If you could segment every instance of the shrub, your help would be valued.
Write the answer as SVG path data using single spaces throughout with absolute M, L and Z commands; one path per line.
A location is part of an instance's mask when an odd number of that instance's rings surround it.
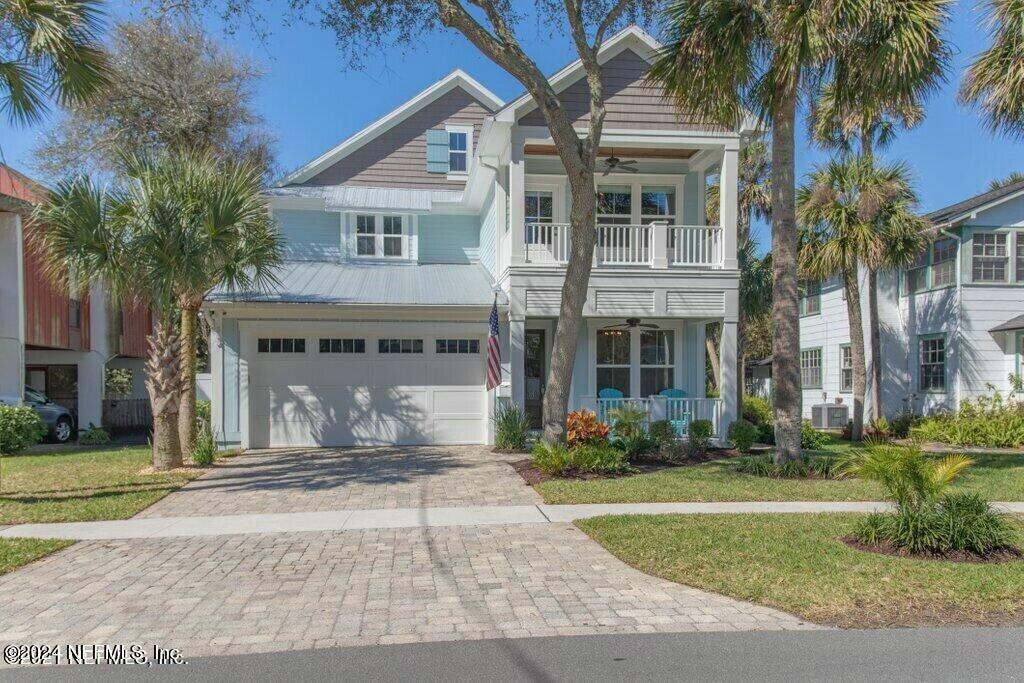
M 801 426 L 801 448 L 811 450 L 819 450 L 827 444 L 829 439 L 826 433 L 816 430 L 813 426 L 810 420 L 803 420 Z
M 567 443 L 571 447 L 581 444 L 607 440 L 609 431 L 608 426 L 598 420 L 596 414 L 592 411 L 582 409 L 568 413 L 567 419 Z
M 742 401 L 742 418 L 758 427 L 771 423 L 773 419 L 773 412 L 771 404 L 766 400 L 760 397 L 744 395 Z
M 691 452 L 700 455 L 706 454 L 710 446 L 713 434 L 713 423 L 709 420 L 700 419 L 689 422 L 688 429 L 689 445 Z
M 89 428 L 82 433 L 79 437 L 79 444 L 87 446 L 105 445 L 110 443 L 111 439 L 109 435 L 105 430 L 90 423 Z
M 105 375 L 105 391 L 108 397 L 125 397 L 131 395 L 133 380 L 133 373 L 131 369 L 125 368 L 107 368 Z
M 526 412 L 517 405 L 511 402 L 503 402 L 498 407 L 493 418 L 495 426 L 495 448 L 516 451 L 526 451 L 527 438 L 530 427 L 530 420 Z
M 560 443 L 550 445 L 541 441 L 536 444 L 532 452 L 533 465 L 546 474 L 553 476 L 566 476 L 577 473 L 612 473 L 627 470 L 626 454 L 606 442 L 595 442 L 582 444 L 571 449 Z
M 865 430 L 866 435 L 874 438 L 887 439 L 892 437 L 892 427 L 889 421 L 883 416 L 876 419 L 871 420 Z
M 211 465 L 214 461 L 216 457 L 216 446 L 214 438 L 208 423 L 201 422 L 198 429 L 195 441 L 190 454 L 193 464 L 197 466 L 203 467 Z
M 626 457 L 631 460 L 647 454 L 659 447 L 659 443 L 654 440 L 650 435 L 643 431 L 638 431 L 627 437 L 620 438 L 616 440 L 615 445 Z
M 738 472 L 755 476 L 766 477 L 773 477 L 777 476 L 777 468 L 772 457 L 769 453 L 745 456 L 735 461 L 735 467 Z
M 893 438 L 903 439 L 908 437 L 911 429 L 917 422 L 917 419 L 912 412 L 908 410 L 904 410 L 890 421 L 891 434 Z
M 769 445 L 775 445 L 775 440 L 774 425 L 772 422 L 768 422 L 758 427 L 758 442 Z
M 197 423 L 201 424 L 205 423 L 208 427 L 212 427 L 211 416 L 212 407 L 210 401 L 206 400 L 197 400 L 196 405 L 196 415 Z
M 651 439 L 658 448 L 668 444 L 672 444 L 677 438 L 675 427 L 669 420 L 659 420 L 651 423 L 648 434 Z
M 0 454 L 15 454 L 39 442 L 45 436 L 47 429 L 42 419 L 33 408 L 25 406 L 14 406 L 0 405 Z
M 1011 397 L 1005 400 L 997 390 L 991 396 L 963 401 L 958 412 L 934 415 L 923 419 L 909 430 L 911 438 L 916 440 L 933 441 L 957 445 L 995 448 L 1024 446 L 1024 402 Z
M 644 423 L 647 418 L 647 411 L 627 403 L 608 411 L 607 416 L 611 426 L 611 430 L 614 435 L 621 438 L 628 438 L 644 430 Z
M 871 515 L 858 526 L 854 536 L 863 543 L 877 545 L 886 542 L 909 553 L 937 553 L 961 552 L 984 556 L 996 551 L 1012 549 L 1015 537 L 1013 529 L 1002 515 L 993 510 L 987 500 L 976 494 L 950 493 L 948 489 L 959 475 L 974 463 L 964 455 L 949 455 L 942 458 L 929 457 L 916 446 L 904 447 L 885 444 L 874 444 L 847 457 L 839 468 L 842 476 L 855 476 L 880 483 L 897 507 L 895 512 Z
M 758 436 L 758 428 L 750 422 L 744 419 L 739 419 L 732 423 L 729 429 L 728 436 L 738 451 L 745 453 L 749 453 Z
M 735 462 L 735 467 L 738 472 L 751 475 L 772 478 L 806 478 L 813 474 L 818 477 L 825 478 L 834 478 L 834 471 L 836 458 L 832 456 L 805 456 L 799 459 L 779 464 L 775 463 L 773 456 L 769 454 L 758 454 L 738 458 Z

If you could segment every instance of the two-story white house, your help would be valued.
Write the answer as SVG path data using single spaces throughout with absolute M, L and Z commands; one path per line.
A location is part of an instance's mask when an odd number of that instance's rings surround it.
M 882 413 L 890 416 L 911 407 L 919 414 L 942 409 L 955 409 L 963 400 L 991 394 L 992 387 L 1004 393 L 1012 390 L 1010 375 L 1021 375 L 1021 352 L 1024 339 L 1024 181 L 974 196 L 928 214 L 930 244 L 912 267 L 902 272 L 879 275 L 879 317 L 881 321 Z M 801 305 L 800 343 L 805 415 L 811 417 L 811 405 L 840 400 L 852 405 L 852 371 L 849 348 L 849 327 L 843 289 L 837 278 L 823 283 L 805 283 Z M 864 333 L 869 365 L 867 404 L 871 406 L 870 337 L 867 325 L 867 278 L 863 272 L 860 279 L 863 302 Z
M 538 424 L 569 246 L 567 181 L 543 118 L 528 95 L 505 103 L 462 71 L 455 71 L 295 172 L 267 194 L 284 242 L 286 261 L 279 273 L 281 286 L 269 292 L 212 292 L 204 308 L 213 322 L 211 346 L 214 427 L 224 442 L 248 448 L 374 444 L 488 444 L 495 399 L 505 396 L 522 406 Z M 626 398 L 647 405 L 652 413 L 679 420 L 709 418 L 722 433 L 733 418 L 738 273 L 736 263 L 736 169 L 742 131 L 705 124 L 683 115 L 643 78 L 659 44 L 632 26 L 607 41 L 601 52 L 608 109 L 595 181 L 599 195 L 598 241 L 573 374 L 570 406 L 602 409 Z M 582 67 L 577 61 L 552 76 L 550 81 L 584 133 L 588 114 Z M 722 322 L 723 401 L 705 397 L 705 326 L 712 321 Z M 495 300 L 499 306 L 502 385 L 490 392 L 486 386 L 488 317 Z M 704 224 L 707 176 L 720 177 L 722 226 Z

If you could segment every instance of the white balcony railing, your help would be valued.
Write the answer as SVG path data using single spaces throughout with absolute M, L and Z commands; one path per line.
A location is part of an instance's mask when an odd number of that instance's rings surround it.
M 686 437 L 689 425 L 692 421 L 700 419 L 712 421 L 714 438 L 722 438 L 721 427 L 722 399 L 713 398 L 671 398 L 663 396 L 651 396 L 646 398 L 608 398 L 586 397 L 581 400 L 581 407 L 594 411 L 600 421 L 608 423 L 609 419 L 609 412 L 626 404 L 640 409 L 647 413 L 646 425 L 653 421 L 666 420 L 672 423 L 680 437 Z
M 642 266 L 653 267 L 660 264 L 667 266 L 717 268 L 723 265 L 723 245 L 721 226 L 687 226 L 652 223 L 645 225 L 600 224 L 596 228 L 598 232 L 594 260 L 595 266 Z M 527 223 L 525 227 L 525 261 L 532 264 L 563 265 L 568 261 L 571 243 L 569 223 Z

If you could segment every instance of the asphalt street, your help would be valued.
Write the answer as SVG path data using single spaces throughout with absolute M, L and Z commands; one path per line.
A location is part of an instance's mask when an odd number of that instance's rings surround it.
M 1019 680 L 1024 678 L 1024 629 L 982 629 L 961 628 L 860 631 L 776 632 L 622 635 L 471 641 L 333 649 L 203 658 L 157 668 L 119 667 L 55 667 L 1 671 L 3 680 L 181 680 L 184 676 L 192 680 L 299 681 L 326 680 L 385 681 L 470 681 L 741 680 L 793 681 L 798 680 L 893 680 L 908 681 Z

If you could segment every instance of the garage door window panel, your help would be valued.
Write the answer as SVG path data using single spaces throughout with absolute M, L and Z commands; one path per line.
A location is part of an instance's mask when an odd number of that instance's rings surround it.
M 365 353 L 365 339 L 347 338 L 319 338 L 319 349 L 320 353 L 351 354 L 361 354 Z
M 459 354 L 464 355 L 479 354 L 479 340 L 473 339 L 438 339 L 436 342 L 436 353 L 450 355 Z
M 378 353 L 383 354 L 423 354 L 423 339 L 406 339 L 390 338 L 388 339 L 380 339 L 378 342 Z
M 257 349 L 258 353 L 305 353 L 305 338 L 258 338 Z

